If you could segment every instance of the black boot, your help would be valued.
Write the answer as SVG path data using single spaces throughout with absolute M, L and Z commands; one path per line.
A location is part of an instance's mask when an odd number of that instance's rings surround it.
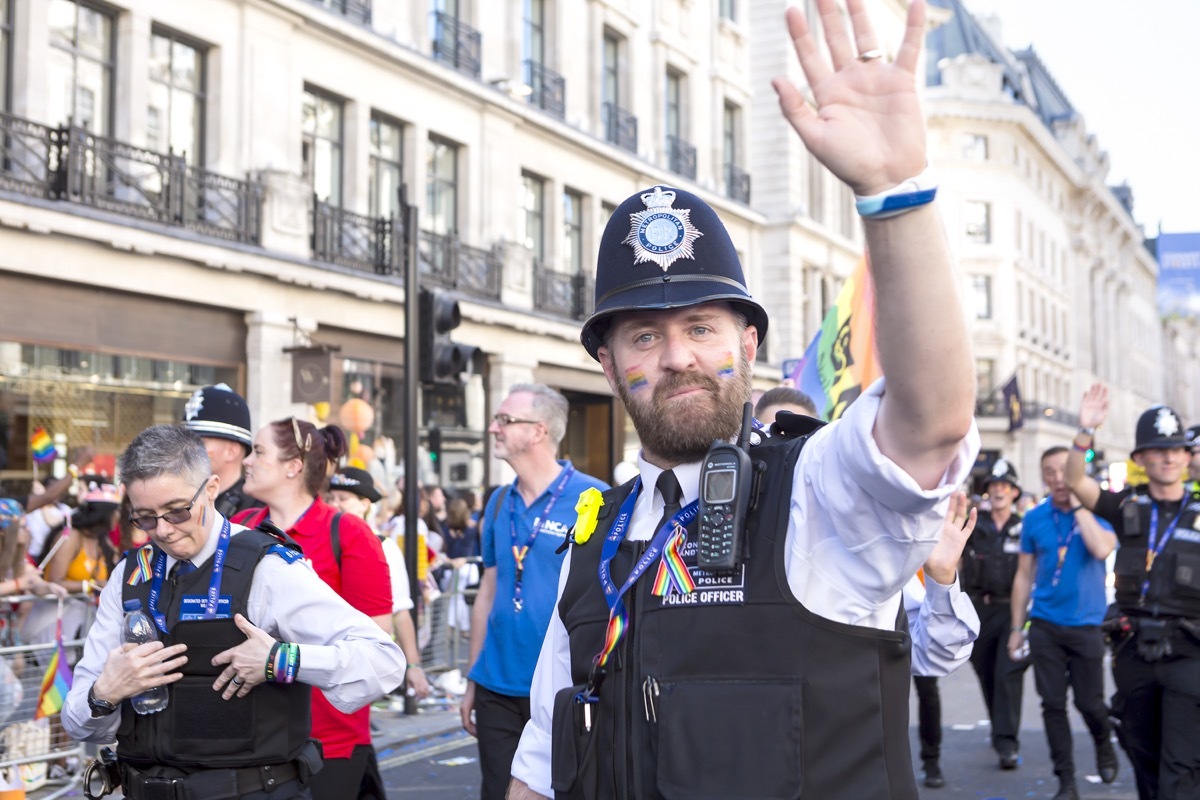
M 1059 777 L 1059 783 L 1060 787 L 1058 793 L 1054 796 L 1053 800 L 1080 800 L 1080 798 L 1073 777 Z
M 938 759 L 924 759 L 924 786 L 931 788 L 942 788 L 945 784 L 945 780 L 940 768 Z
M 1098 773 L 1103 783 L 1110 784 L 1114 782 L 1118 774 L 1118 759 L 1110 738 L 1106 737 L 1096 742 L 1097 765 Z

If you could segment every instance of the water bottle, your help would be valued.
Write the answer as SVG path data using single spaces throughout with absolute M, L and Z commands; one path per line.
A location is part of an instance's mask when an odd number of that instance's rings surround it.
M 124 604 L 125 614 L 123 630 L 123 640 L 128 643 L 139 644 L 157 640 L 158 636 L 154 624 L 141 609 L 141 603 L 137 600 L 127 600 Z M 166 686 L 159 686 L 148 690 L 132 698 L 131 703 L 137 714 L 148 714 L 160 712 L 168 705 L 168 692 Z

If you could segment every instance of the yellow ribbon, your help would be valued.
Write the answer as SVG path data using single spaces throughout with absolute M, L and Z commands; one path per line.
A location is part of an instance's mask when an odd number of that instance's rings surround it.
M 596 528 L 599 511 L 603 504 L 603 497 L 601 492 L 594 487 L 587 489 L 581 493 L 575 507 L 578 516 L 574 527 L 573 540 L 578 546 L 586 543 Z

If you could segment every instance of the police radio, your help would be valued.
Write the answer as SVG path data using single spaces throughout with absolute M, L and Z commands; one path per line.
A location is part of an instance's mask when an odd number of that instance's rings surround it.
M 744 531 L 751 492 L 752 466 L 748 453 L 752 406 L 746 403 L 738 445 L 719 440 L 713 442 L 703 461 L 700 477 L 697 568 L 711 572 L 728 572 L 737 569 L 741 561 L 744 538 Z

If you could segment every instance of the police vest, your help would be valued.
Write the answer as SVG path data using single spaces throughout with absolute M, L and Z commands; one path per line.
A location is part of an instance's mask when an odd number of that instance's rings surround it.
M 244 478 L 239 478 L 235 484 L 219 494 L 214 504 L 215 510 L 227 519 L 232 519 L 239 513 L 248 509 L 261 507 L 265 505 L 247 494 L 244 489 Z
M 999 600 L 1007 600 L 1010 596 L 1019 561 L 1022 524 L 1022 516 L 1014 512 L 1001 530 L 997 530 L 990 514 L 981 514 L 975 531 L 968 541 L 961 558 L 960 583 L 963 590 L 974 598 L 988 595 Z
M 1145 487 L 1137 487 L 1122 500 L 1118 548 L 1114 564 L 1116 601 L 1123 612 L 1130 614 L 1200 619 L 1200 491 L 1194 491 L 1183 496 L 1184 508 L 1171 538 L 1155 559 L 1149 573 L 1149 587 L 1144 599 L 1140 596 L 1147 573 L 1147 557 L 1149 546 L 1150 519 L 1153 502 Z M 1160 505 L 1159 515 L 1160 539 L 1173 516 L 1166 518 Z
M 179 621 L 184 596 L 205 597 L 208 592 L 213 558 L 184 577 L 164 579 L 158 608 L 165 611 L 168 633 L 162 637 L 165 645 L 186 642 L 188 661 L 182 668 L 183 679 L 168 685 L 169 703 L 163 711 L 146 715 L 136 714 L 129 700 L 124 701 L 117 736 L 121 761 L 142 769 L 156 765 L 173 767 L 186 771 L 281 764 L 295 759 L 309 739 L 311 726 L 311 687 L 303 684 L 260 683 L 246 696 L 225 701 L 212 685 L 223 668 L 211 665 L 212 657 L 247 640 L 232 619 L 237 612 L 249 618 L 247 603 L 256 564 L 276 546 L 300 550 L 289 538 L 284 545 L 277 536 L 262 529 L 240 531 L 231 537 L 221 579 L 221 619 Z M 148 611 L 151 581 L 145 580 L 132 587 L 125 581 L 122 600 L 138 599 Z M 133 565 L 132 550 L 127 555 L 126 565 Z M 154 559 L 161 552 L 154 546 Z
M 610 659 L 595 704 L 575 703 L 575 696 L 587 685 L 594 658 L 603 646 L 609 612 L 597 575 L 603 539 L 634 483 L 605 492 L 601 518 L 588 544 L 573 546 L 569 572 L 558 609 L 569 635 L 573 686 L 557 693 L 553 717 L 552 784 L 556 798 L 727 800 L 734 797 L 821 800 L 914 800 L 918 797 L 911 764 L 908 727 L 909 640 L 902 609 L 896 632 L 838 623 L 809 612 L 793 597 L 785 571 L 785 546 L 794 470 L 804 439 L 774 437 L 750 451 L 763 483 L 746 528 L 748 547 L 740 571 L 724 577 L 692 569 L 696 591 L 660 597 L 652 595 L 653 567 L 624 595 L 632 626 Z M 647 543 L 623 541 L 612 563 L 612 580 L 620 587 Z M 695 533 L 690 531 L 683 561 L 695 567 Z

